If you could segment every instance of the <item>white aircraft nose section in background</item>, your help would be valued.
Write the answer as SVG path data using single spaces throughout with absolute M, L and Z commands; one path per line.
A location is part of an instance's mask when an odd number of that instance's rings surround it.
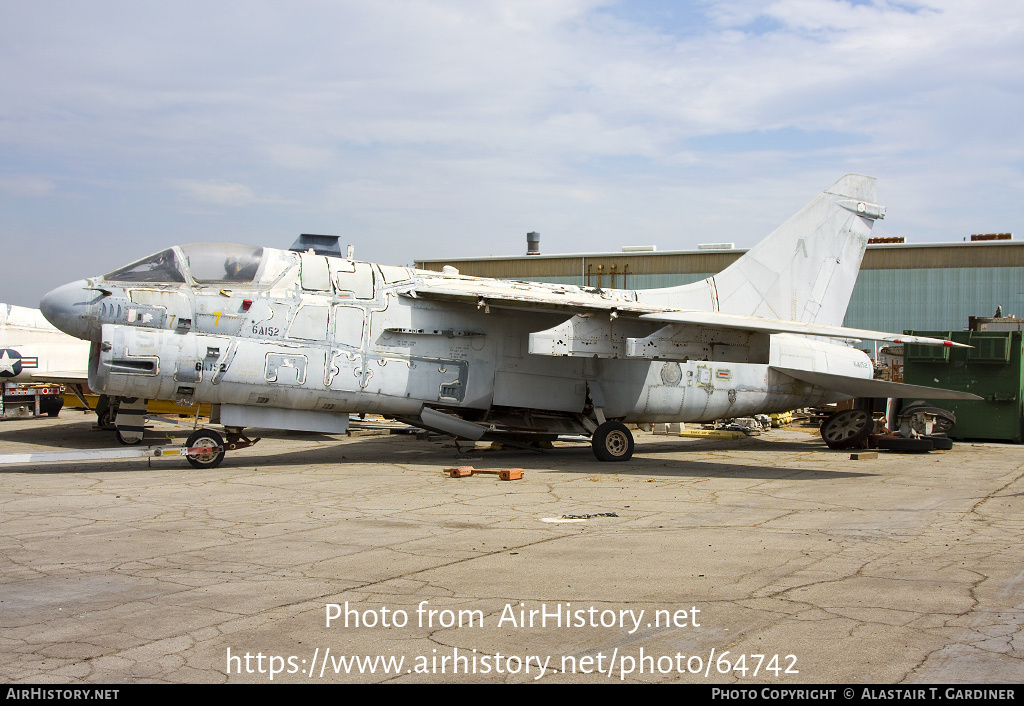
M 97 339 L 100 333 L 100 326 L 94 310 L 96 301 L 102 297 L 102 293 L 93 288 L 87 280 L 81 280 L 58 287 L 43 296 L 40 305 L 40 309 L 47 320 L 57 328 L 70 335 L 81 339 L 90 340 Z

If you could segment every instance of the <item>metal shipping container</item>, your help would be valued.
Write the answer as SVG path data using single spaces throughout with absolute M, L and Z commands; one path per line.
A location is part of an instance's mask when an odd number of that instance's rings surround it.
M 907 334 L 947 338 L 955 342 L 967 344 L 973 348 L 933 347 L 909 344 L 905 346 L 904 367 L 904 383 L 972 392 L 982 397 L 984 401 L 932 400 L 932 404 L 954 412 L 957 423 L 950 436 L 956 439 L 1002 440 L 1020 443 L 1024 438 L 1024 416 L 1022 408 L 1022 391 L 1024 387 L 1024 365 L 1022 361 L 1022 331 L 906 331 Z

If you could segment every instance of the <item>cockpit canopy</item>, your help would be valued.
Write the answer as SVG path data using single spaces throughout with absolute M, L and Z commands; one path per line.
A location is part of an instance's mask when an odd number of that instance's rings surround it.
M 116 282 L 167 283 L 186 283 L 190 278 L 198 284 L 251 283 L 255 280 L 263 255 L 263 248 L 249 245 L 222 243 L 195 243 L 167 249 L 104 275 L 104 280 Z

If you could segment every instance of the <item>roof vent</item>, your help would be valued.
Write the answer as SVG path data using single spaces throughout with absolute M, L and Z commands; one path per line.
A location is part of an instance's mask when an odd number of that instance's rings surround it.
M 731 250 L 735 248 L 735 244 L 730 242 L 731 243 L 712 243 L 698 244 L 697 249 L 700 250 Z
M 527 255 L 540 255 L 540 234 L 537 232 L 527 232 Z

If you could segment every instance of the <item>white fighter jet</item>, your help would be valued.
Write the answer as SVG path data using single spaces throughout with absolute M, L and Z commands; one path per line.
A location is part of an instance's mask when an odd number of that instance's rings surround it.
M 88 359 L 89 343 L 68 335 L 57 329 L 45 319 L 40 310 L 0 303 L 0 382 L 33 383 L 45 382 L 66 383 L 84 383 L 87 378 L 86 364 Z
M 91 343 L 89 386 L 97 392 L 128 398 L 214 403 L 231 445 L 247 426 L 334 432 L 345 430 L 349 413 L 377 413 L 467 440 L 498 439 L 529 445 L 565 434 L 591 436 L 594 454 L 602 461 L 625 461 L 633 455 L 634 441 L 626 423 L 703 421 L 785 411 L 857 397 L 968 397 L 972 395 L 872 380 L 873 367 L 866 354 L 849 345 L 854 338 L 950 346 L 948 341 L 841 327 L 872 225 L 885 211 L 876 203 L 874 178 L 847 174 L 728 268 L 699 283 L 654 290 L 606 290 L 568 285 L 496 280 L 360 262 L 299 242 L 290 250 L 210 243 L 175 246 L 102 275 L 64 285 L 45 295 L 40 308 L 55 327 Z M 220 434 L 202 429 L 189 443 L 225 448 Z M 223 452 L 189 459 L 197 466 L 219 464 Z

